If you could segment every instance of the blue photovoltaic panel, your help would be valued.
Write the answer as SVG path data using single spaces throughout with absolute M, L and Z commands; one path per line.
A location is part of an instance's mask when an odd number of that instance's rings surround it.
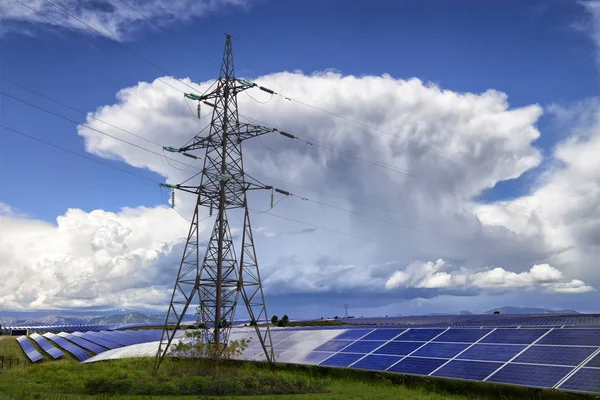
M 394 340 L 407 341 L 428 341 L 432 339 L 444 331 L 444 329 L 411 329 Z
M 94 343 L 88 341 L 81 337 L 71 334 L 67 334 L 65 338 L 79 346 L 94 353 L 94 354 L 98 354 L 103 352 L 107 350 L 107 349 L 100 346 Z
M 397 363 L 387 370 L 392 372 L 412 374 L 423 375 L 427 375 L 443 364 L 449 360 L 441 359 L 432 359 L 424 358 L 408 357 Z
M 371 329 L 350 329 L 333 338 L 336 340 L 356 340 L 367 334 L 373 330 Z
M 547 329 L 497 329 L 489 335 L 482 339 L 479 343 L 488 343 L 511 344 L 531 344 L 549 330 Z
M 406 330 L 404 329 L 376 329 L 376 330 L 364 337 L 362 340 L 390 340 L 399 335 Z
M 55 343 L 63 349 L 71 354 L 76 357 L 79 361 L 83 361 L 91 357 L 86 351 L 79 347 L 69 342 L 65 339 L 57 335 L 51 333 L 47 333 L 47 338 Z
M 372 355 L 368 355 L 368 356 L 359 361 L 352 366 L 352 368 L 371 370 L 383 371 L 403 358 L 400 356 L 394 356 Z
M 433 342 L 426 345 L 418 350 L 411 355 L 423 357 L 450 358 L 455 356 L 469 346 L 468 344 L 450 343 L 437 343 Z
M 600 346 L 600 330 L 596 329 L 555 329 L 542 338 L 537 344 L 560 345 L 591 346 Z
M 511 359 L 524 349 L 526 348 L 526 346 L 518 345 L 503 345 L 481 344 L 475 344 L 459 356 L 458 355 L 457 359 L 491 361 L 508 361 Z
M 600 368 L 600 353 L 590 360 L 585 366 L 588 367 L 593 367 Z
M 20 346 L 26 355 L 32 363 L 36 362 L 42 359 L 43 357 L 33 346 L 26 336 L 22 336 L 17 338 L 17 340 Z
M 545 366 L 538 365 L 518 364 L 507 364 L 488 379 L 489 382 L 493 382 L 520 385 L 543 388 L 551 388 L 574 369 L 571 367 Z
M 577 366 L 591 355 L 596 349 L 589 347 L 555 346 L 538 346 L 534 345 L 529 348 L 512 362 L 518 363 L 545 364 L 571 366 Z
M 381 348 L 376 350 L 374 353 L 378 354 L 397 355 L 407 355 L 409 354 L 424 344 L 423 342 L 399 342 L 393 341 L 388 343 Z
M 339 353 L 338 353 L 327 359 L 318 365 L 325 366 L 347 367 L 351 364 L 356 361 L 360 358 L 364 356 L 364 354 Z
M 32 334 L 30 337 L 48 354 L 54 359 L 61 358 L 64 354 L 62 351 L 55 347 L 44 337 L 38 334 Z
M 364 341 L 360 340 L 362 341 L 357 341 L 340 351 L 344 353 L 363 353 L 361 354 L 369 353 L 379 347 L 386 343 L 385 341 Z
M 434 339 L 435 342 L 441 341 L 442 342 L 453 342 L 472 343 L 478 340 L 490 332 L 490 329 L 451 329 Z
M 295 361 L 296 363 L 305 364 L 317 365 L 318 364 L 322 361 L 334 354 L 335 353 L 329 352 L 312 352 L 308 354 Z
M 480 381 L 484 379 L 503 365 L 502 363 L 492 362 L 464 361 L 453 360 L 435 372 L 432 376 L 470 380 L 475 380 Z
M 340 350 L 349 345 L 350 345 L 351 342 L 345 341 L 329 341 L 316 348 L 314 351 L 325 351 L 336 352 Z
M 102 331 L 100 332 L 93 332 L 89 334 L 93 336 L 94 337 L 99 338 L 116 344 L 119 348 L 120 347 L 128 345 L 125 341 L 126 340 L 121 339 L 115 335 L 114 335 L 110 332 Z
M 583 392 L 600 393 L 600 369 L 582 368 L 560 386 L 559 389 L 568 390 L 578 391 Z
M 113 349 L 121 347 L 121 346 L 113 342 L 105 340 L 105 339 L 95 336 L 90 332 L 83 333 L 75 332 L 74 334 L 96 344 L 100 345 L 109 349 Z

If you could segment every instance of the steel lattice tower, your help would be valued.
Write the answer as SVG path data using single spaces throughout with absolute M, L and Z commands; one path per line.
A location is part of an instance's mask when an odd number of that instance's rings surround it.
M 199 312 L 203 326 L 202 333 L 203 342 L 214 346 L 217 358 L 227 344 L 237 304 L 240 294 L 255 329 L 267 361 L 274 362 L 274 355 L 255 248 L 246 196 L 248 190 L 273 189 L 245 176 L 244 171 L 241 145 L 244 140 L 274 131 L 265 127 L 238 122 L 237 94 L 254 86 L 251 82 L 235 78 L 231 39 L 227 34 L 223 59 L 216 89 L 205 95 L 185 94 L 186 97 L 213 108 L 209 134 L 205 137 L 196 136 L 190 144 L 178 149 L 169 147 L 164 150 L 181 153 L 192 158 L 198 158 L 192 152 L 205 149 L 204 165 L 199 186 L 169 185 L 164 186 L 196 194 L 197 199 L 192 220 L 155 361 L 154 370 L 158 369 L 188 309 L 197 295 L 199 299 Z M 199 244 L 198 229 L 200 207 L 208 207 L 218 213 L 203 260 L 199 259 Z M 244 216 L 240 256 L 238 262 L 227 214 L 230 209 L 242 209 Z M 265 328 L 260 329 L 257 323 L 264 323 Z

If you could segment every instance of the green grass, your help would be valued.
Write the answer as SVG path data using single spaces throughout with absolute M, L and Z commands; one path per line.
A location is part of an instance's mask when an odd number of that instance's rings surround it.
M 119 389 L 129 395 L 115 396 L 120 399 L 235 399 L 308 400 L 327 399 L 374 400 L 383 399 L 450 400 L 482 399 L 523 400 L 532 398 L 526 389 L 499 385 L 461 382 L 440 379 L 411 377 L 401 375 L 352 370 L 281 364 L 271 367 L 263 363 L 230 362 L 222 364 L 219 380 L 222 392 L 239 393 L 243 388 L 240 383 L 252 382 L 256 390 L 290 393 L 309 392 L 304 394 L 292 394 L 245 396 L 199 396 L 177 396 L 166 394 L 190 392 L 190 385 L 196 384 L 206 391 L 206 385 L 214 385 L 215 379 L 203 369 L 202 364 L 192 361 L 177 361 L 165 360 L 157 376 L 152 375 L 152 358 L 141 359 L 128 359 L 86 364 L 80 364 L 71 360 L 33 365 L 17 369 L 0 371 L 0 399 L 94 399 L 107 398 L 106 395 L 91 395 L 105 389 Z M 551 400 L 580 398 L 565 393 L 546 391 L 543 399 Z M 146 396 L 133 396 L 131 392 L 144 393 Z
M 19 362 L 23 364 L 24 360 L 27 362 L 29 361 L 26 356 L 16 339 L 16 337 L 4 336 L 0 336 L 0 357 L 4 356 L 6 365 L 8 359 L 12 356 L 15 360 L 19 358 Z

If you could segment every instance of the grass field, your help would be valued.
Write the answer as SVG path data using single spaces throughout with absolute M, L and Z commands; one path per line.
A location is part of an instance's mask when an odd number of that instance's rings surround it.
M 0 399 L 90 399 L 113 398 L 112 393 L 125 393 L 114 397 L 121 399 L 236 399 L 302 400 L 333 399 L 369 400 L 388 399 L 442 400 L 491 399 L 516 400 L 533 399 L 527 389 L 485 384 L 469 383 L 342 369 L 278 365 L 272 369 L 264 364 L 235 362 L 224 364 L 217 380 L 198 369 L 195 361 L 165 361 L 156 377 L 152 375 L 152 359 L 129 359 L 87 364 L 81 364 L 69 359 L 56 362 L 49 362 L 11 370 L 0 370 Z M 198 396 L 209 390 L 215 391 L 215 384 L 219 393 L 242 393 L 250 384 L 257 392 L 296 393 L 290 394 L 247 396 Z M 555 392 L 545 392 L 543 399 L 573 399 L 581 397 Z M 166 395 L 173 393 L 197 393 L 191 396 Z

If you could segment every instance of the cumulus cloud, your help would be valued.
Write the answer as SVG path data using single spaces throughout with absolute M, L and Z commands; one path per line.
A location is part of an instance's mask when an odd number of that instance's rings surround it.
M 94 308 L 110 308 L 120 305 L 124 307 L 154 307 L 165 302 L 170 291 L 181 249 L 180 243 L 187 229 L 187 223 L 180 219 L 173 219 L 172 210 L 165 207 L 141 208 L 126 208 L 117 213 L 96 210 L 88 213 L 78 209 L 70 209 L 53 224 L 6 212 L 0 215 L 0 280 L 2 284 L 0 294 L 0 309 L 23 309 Z
M 469 295 L 488 290 L 496 292 L 532 288 L 544 292 L 581 294 L 600 284 L 590 258 L 598 249 L 594 222 L 600 215 L 592 202 L 597 181 L 593 159 L 588 165 L 578 157 L 600 137 L 594 129 L 559 144 L 552 156 L 557 163 L 539 178 L 529 195 L 509 201 L 480 204 L 479 195 L 500 182 L 514 179 L 541 164 L 541 152 L 532 144 L 541 136 L 536 124 L 543 111 L 537 104 L 511 109 L 506 94 L 492 90 L 481 93 L 459 93 L 414 79 L 395 79 L 387 75 L 355 77 L 329 71 L 308 75 L 298 71 L 277 73 L 255 78 L 260 84 L 316 106 L 373 126 L 377 131 L 277 97 L 263 105 L 242 94 L 238 98 L 242 122 L 248 116 L 322 145 L 310 146 L 278 136 L 268 136 L 244 142 L 245 172 L 265 183 L 293 192 L 269 212 L 269 193 L 253 192 L 249 198 L 262 277 L 266 295 L 304 303 L 333 301 L 350 296 L 393 301 L 435 296 L 441 293 Z M 10 247 L 25 249 L 32 239 L 55 229 L 75 232 L 82 219 L 89 234 L 57 236 L 54 257 L 34 263 L 27 271 L 55 271 L 62 265 L 71 265 L 79 272 L 75 281 L 63 274 L 48 272 L 49 288 L 43 299 L 27 291 L 5 300 L 3 304 L 66 306 L 104 304 L 111 301 L 98 299 L 99 288 L 108 293 L 129 293 L 111 300 L 116 304 L 144 304 L 164 302 L 158 293 L 169 293 L 179 259 L 175 245 L 187 231 L 186 223 L 161 208 L 145 209 L 127 223 L 113 224 L 114 216 L 94 220 L 90 214 L 104 215 L 102 210 L 61 219 L 57 229 L 32 220 L 29 230 L 10 238 Z M 92 112 L 78 131 L 88 152 L 158 173 L 169 183 L 180 183 L 197 173 L 202 164 L 176 154 L 177 163 L 103 135 L 99 131 L 160 152 L 160 147 L 108 125 L 102 120 L 165 146 L 181 147 L 206 126 L 211 116 L 203 109 L 200 122 L 190 110 L 181 94 L 158 80 L 119 90 L 115 102 Z M 177 210 L 189 218 L 195 201 L 193 196 L 176 193 Z M 384 169 L 326 149 L 330 146 L 385 165 Z M 556 185 L 578 199 L 567 203 L 545 188 Z M 8 254 L 0 258 L 16 265 L 30 265 L 27 257 Z M 146 274 L 130 275 L 127 286 L 119 270 L 133 272 L 138 262 Z M 229 213 L 233 230 L 238 233 L 242 219 L 234 212 Z M 204 92 L 211 82 L 195 83 L 186 78 L 182 80 Z M 160 79 L 183 90 L 188 89 L 172 77 Z M 353 211 L 349 213 L 310 201 L 301 201 L 301 197 Z M 10 281 L 10 287 L 18 288 L 25 276 Z M 132 247 L 131 239 L 142 234 L 138 247 Z M 116 278 L 99 287 L 102 276 Z M 271 213 L 309 224 L 274 218 Z M 161 215 L 152 221 L 145 215 Z M 481 266 L 511 266 L 485 269 Z M 261 92 L 252 95 L 263 101 Z M 55 267 L 45 269 L 46 261 Z M 372 220 L 356 214 L 368 214 Z
M 193 18 L 202 17 L 219 11 L 227 7 L 246 9 L 253 1 L 249 0 L 129 0 L 125 2 L 118 0 L 54 0 L 50 3 L 43 0 L 19 0 L 23 4 L 13 1 L 6 1 L 0 2 L 0 34 L 10 31 L 16 31 L 23 32 L 27 27 L 23 23 L 43 25 L 59 25 L 71 30 L 93 35 L 101 34 L 118 41 L 125 41 L 137 30 L 143 27 L 153 29 L 175 23 L 188 21 Z M 92 27 L 97 33 L 87 27 L 75 18 Z
M 389 290 L 401 288 L 448 289 L 483 289 L 503 291 L 524 288 L 531 289 L 538 286 L 549 292 L 560 293 L 583 293 L 593 291 L 592 287 L 579 280 L 566 281 L 561 271 L 547 264 L 534 265 L 530 270 L 519 273 L 508 271 L 500 267 L 492 268 L 477 272 L 463 268 L 453 271 L 443 271 L 450 266 L 443 260 L 439 259 L 434 262 L 415 262 L 408 265 L 405 269 L 394 272 L 385 283 L 385 288 Z

